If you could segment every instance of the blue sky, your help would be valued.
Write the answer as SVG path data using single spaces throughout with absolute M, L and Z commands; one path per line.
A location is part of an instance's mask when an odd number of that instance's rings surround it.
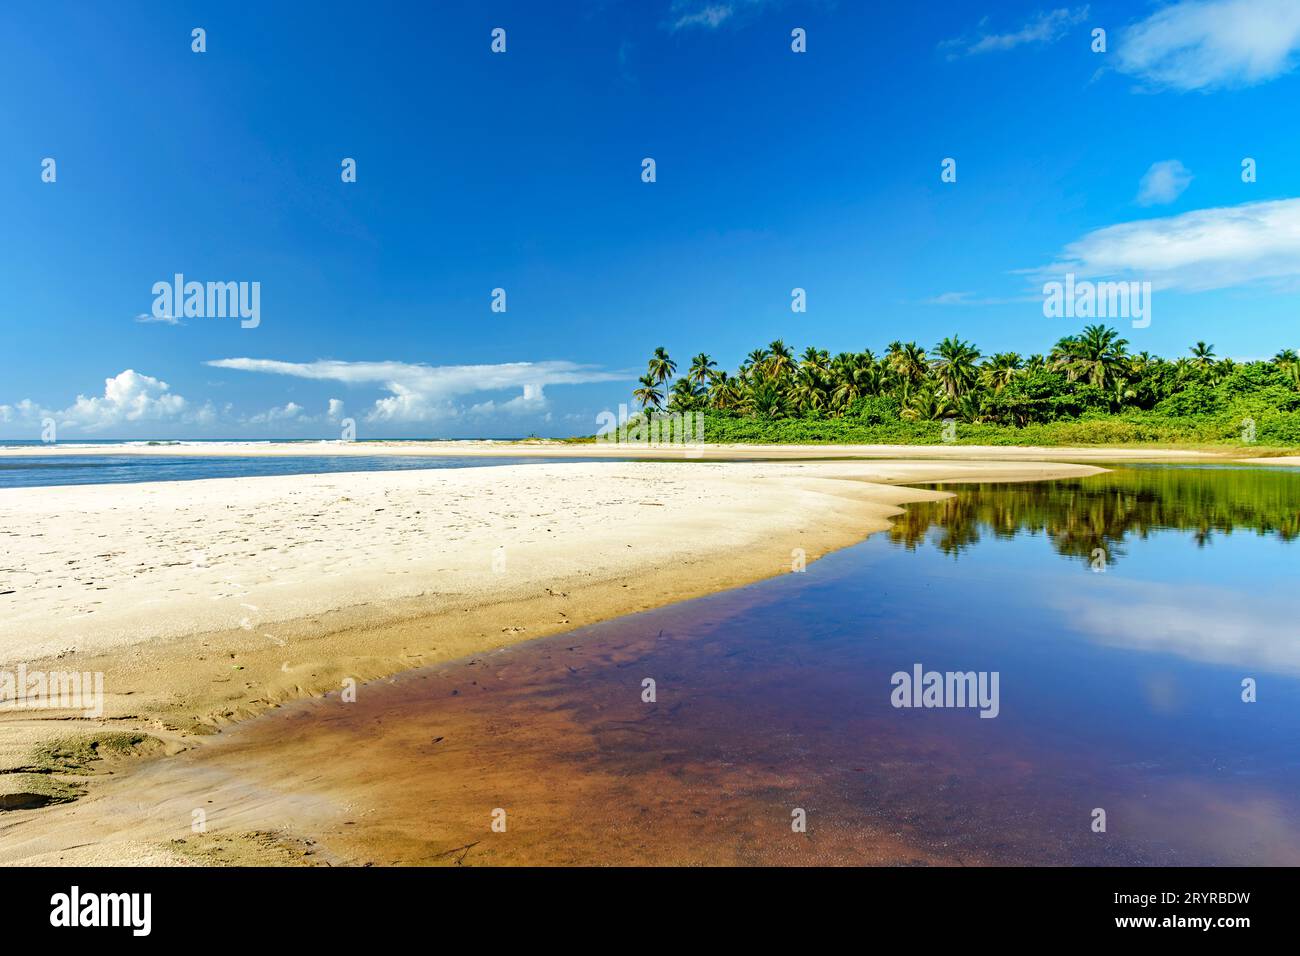
M 837 351 L 960 334 L 986 351 L 1040 352 L 1084 321 L 1043 317 L 1042 276 L 1064 272 L 1153 282 L 1152 324 L 1141 330 L 1116 321 L 1135 349 L 1178 355 L 1199 338 L 1240 359 L 1295 346 L 1300 284 L 1300 5 L 1290 0 L 1086 4 L 781 2 L 771 0 L 531 3 L 317 4 L 58 3 L 8 2 L 0 12 L 0 342 L 0 438 L 38 438 L 43 417 L 60 422 L 60 437 L 337 437 L 342 418 L 355 418 L 358 438 L 592 434 L 598 413 L 625 400 L 650 351 L 661 344 L 683 365 L 700 350 L 732 369 L 749 350 L 775 339 Z M 187 280 L 260 283 L 259 323 L 204 316 L 152 322 L 153 286 L 181 272 Z M 807 289 L 807 313 L 790 311 L 792 288 Z M 957 182 L 940 182 L 941 160 L 957 160 Z M 642 158 L 655 158 L 657 182 L 641 182 Z M 807 53 L 791 51 L 793 28 L 807 30 Z M 357 182 L 341 181 L 343 158 L 357 160 Z M 1244 157 L 1257 160 L 1257 182 L 1241 181 Z M 1106 53 L 1091 51 L 1093 28 L 1106 29 Z M 492 312 L 492 289 L 506 289 L 506 312 Z M 490 51 L 495 27 L 506 29 L 506 52 Z M 193 28 L 206 29 L 206 52 L 192 52 Z M 55 182 L 42 182 L 43 159 L 55 159 Z

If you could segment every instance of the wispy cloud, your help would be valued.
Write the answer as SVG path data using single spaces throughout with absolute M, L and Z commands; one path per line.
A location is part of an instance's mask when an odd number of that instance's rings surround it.
M 1066 246 L 1056 263 L 1030 273 L 1034 275 L 1059 275 L 1065 272 L 1098 277 L 1127 277 L 1152 282 L 1153 287 L 1198 291 L 1272 280 L 1300 280 L 1300 199 L 1288 199 L 1197 210 L 1174 216 L 1118 224 L 1092 231 Z
M 950 306 L 989 306 L 1002 305 L 1037 300 L 1039 296 L 1001 297 L 980 296 L 968 291 L 949 291 L 928 299 L 922 300 L 920 304 L 927 305 Z
M 1167 160 L 1153 163 L 1141 179 L 1137 199 L 1138 204 L 1146 206 L 1171 203 L 1183 193 L 1191 182 L 1193 177 L 1188 169 L 1179 160 Z
M 710 29 L 715 29 L 733 16 L 735 9 L 730 3 L 710 3 L 700 4 L 692 2 L 674 2 L 672 9 L 673 18 L 670 27 L 673 31 L 695 27 Z
M 136 323 L 158 323 L 175 326 L 182 324 L 177 317 L 169 315 L 160 316 L 155 316 L 151 313 L 140 313 L 135 318 Z
M 1205 587 L 1195 608 L 1190 606 L 1180 589 L 1148 581 L 1126 581 L 1117 578 L 1096 584 L 1104 588 L 1105 594 L 1064 598 L 1059 602 L 1073 627 L 1105 645 L 1161 655 L 1175 655 L 1193 661 L 1232 666 L 1283 674 L 1300 674 L 1300 646 L 1293 638 L 1294 608 L 1228 587 Z
M 626 380 L 628 376 L 566 361 L 526 362 L 485 365 L 435 366 L 397 362 L 355 362 L 324 360 L 306 363 L 247 358 L 229 358 L 205 363 L 214 367 L 280 375 L 352 385 L 376 385 L 390 394 L 375 401 L 365 418 L 372 422 L 420 422 L 451 418 L 470 412 L 538 410 L 545 408 L 545 386 Z M 467 395 L 518 388 L 522 394 L 506 403 L 481 402 L 466 409 L 454 400 Z
M 726 24 L 734 24 L 744 20 L 766 7 L 776 5 L 781 0 L 673 0 L 669 12 L 669 18 L 665 25 L 672 32 L 691 29 L 715 30 Z
M 942 41 L 939 48 L 948 52 L 950 58 L 1009 50 L 1024 45 L 1046 45 L 1061 39 L 1070 28 L 1080 23 L 1088 16 L 1089 7 L 1085 5 L 1078 8 L 1059 8 L 1046 12 L 1039 12 L 1017 30 L 1004 33 L 991 33 L 986 30 L 987 18 L 981 22 L 974 35 Z
M 274 407 L 260 413 L 251 416 L 246 420 L 250 424 L 255 425 L 278 424 L 302 420 L 304 411 L 303 407 L 291 401 L 282 406 Z
M 1300 49 L 1300 4 L 1293 0 L 1185 0 L 1166 7 L 1121 32 L 1115 51 L 1115 62 L 1119 71 L 1138 77 L 1148 88 L 1206 92 L 1218 89 L 1250 86 L 1276 78 L 1294 69 Z

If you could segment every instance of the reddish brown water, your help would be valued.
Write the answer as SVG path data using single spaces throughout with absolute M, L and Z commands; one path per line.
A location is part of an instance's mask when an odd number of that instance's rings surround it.
M 240 727 L 188 761 L 189 799 L 202 791 L 214 827 L 242 825 L 239 809 L 255 803 L 260 825 L 313 834 L 337 861 L 381 864 L 1135 864 L 1300 863 L 1300 655 L 1287 623 L 1297 620 L 1292 536 L 1257 527 L 1222 535 L 1203 514 L 1216 481 L 1236 508 L 1242 496 L 1233 479 L 1205 473 L 1154 487 L 1139 475 L 1131 482 L 959 490 L 959 504 L 911 512 L 891 536 L 881 535 L 783 578 L 363 687 L 355 704 L 332 698 L 299 704 Z M 889 677 L 917 663 L 927 668 L 1000 672 L 1000 714 L 984 720 L 973 709 L 895 709 Z M 1173 500 L 1196 482 L 1194 530 L 1184 528 Z M 1294 501 L 1294 475 L 1264 481 L 1284 501 Z M 1240 701 L 1243 674 L 1259 680 L 1259 703 Z M 1112 563 L 1099 574 L 1088 559 L 1100 541 Z M 656 681 L 656 702 L 642 701 L 644 678 Z M 807 832 L 791 829 L 796 808 L 806 812 Z M 1096 808 L 1106 810 L 1106 832 L 1092 830 Z M 1114 504 L 1125 516 L 1113 521 L 1096 517 Z M 505 832 L 491 829 L 497 809 L 505 811 Z M 992 519 L 966 513 L 987 505 Z M 181 760 L 156 771 L 174 776 Z

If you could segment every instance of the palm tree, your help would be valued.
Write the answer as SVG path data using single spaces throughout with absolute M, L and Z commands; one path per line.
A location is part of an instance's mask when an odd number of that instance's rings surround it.
M 1300 390 L 1300 357 L 1295 349 L 1282 349 L 1270 360 L 1245 363 L 1216 359 L 1214 346 L 1200 341 L 1175 362 L 1144 352 L 1129 354 L 1128 343 L 1113 329 L 1097 323 L 1058 340 L 1047 356 L 1035 354 L 1023 359 L 1015 352 L 995 353 L 983 359 L 975 346 L 954 335 L 939 342 L 930 354 L 914 342 L 893 341 L 880 359 L 871 351 L 830 353 L 810 345 L 797 356 L 781 339 L 750 353 L 732 376 L 705 353 L 695 355 L 686 374 L 675 380 L 676 366 L 663 347 L 657 348 L 632 393 L 647 421 L 666 406 L 675 411 L 714 410 L 727 414 L 782 418 L 792 416 L 854 416 L 858 408 L 870 413 L 863 423 L 876 423 L 879 410 L 861 403 L 868 396 L 888 396 L 898 401 L 899 415 L 907 421 L 933 420 L 955 415 L 968 422 L 990 421 L 1021 425 L 1070 417 L 1099 404 L 1113 413 L 1129 408 L 1150 410 L 1192 385 L 1226 390 L 1231 377 L 1234 401 L 1238 391 L 1287 382 Z M 996 400 L 992 398 L 1032 374 L 1032 389 Z M 1058 373 L 1068 383 L 1088 383 L 1088 390 L 1065 384 L 1043 371 Z M 1201 408 L 1201 397 L 1195 395 L 1190 408 Z
M 792 405 L 801 412 L 818 411 L 826 408 L 829 403 L 829 397 L 814 366 L 806 365 L 797 370 L 794 382 L 789 391 L 789 398 Z
M 910 342 L 905 345 L 895 342 L 890 345 L 888 361 L 892 370 L 902 384 L 904 392 L 909 392 L 926 378 L 929 372 L 929 366 L 924 350 L 914 342 Z
M 738 409 L 743 403 L 742 380 L 732 377 L 724 370 L 716 373 L 713 377 L 708 390 L 709 401 L 713 408 L 721 410 Z
M 1291 381 L 1296 387 L 1300 389 L 1300 357 L 1294 349 L 1283 349 L 1276 354 L 1272 361 Z
M 767 350 L 759 348 L 751 351 L 741 365 L 739 373 L 742 377 L 749 377 L 760 374 L 766 366 L 770 356 Z
M 669 357 L 664 347 L 656 347 L 654 354 L 648 362 L 649 375 L 654 379 L 655 383 L 661 385 L 676 373 L 676 365 Z
M 977 377 L 976 361 L 981 357 L 979 351 L 970 343 L 964 342 L 954 335 L 941 341 L 934 350 L 937 357 L 931 361 L 931 367 L 940 385 L 951 400 L 967 392 Z
M 683 377 L 674 382 L 670 392 L 669 410 L 676 412 L 692 411 L 697 408 L 705 393 L 703 387 L 695 384 L 687 378 Z
M 1067 336 L 1058 341 L 1052 352 L 1051 363 L 1053 367 L 1066 372 L 1068 380 L 1075 381 L 1082 379 L 1095 386 L 1105 389 L 1116 380 L 1125 376 L 1128 369 L 1127 340 L 1120 338 L 1115 330 L 1101 325 L 1089 325 L 1077 336 Z
M 786 416 L 787 403 L 781 389 L 769 379 L 760 382 L 753 388 L 747 398 L 747 405 L 755 413 L 766 418 L 782 418 Z
M 1192 364 L 1200 371 L 1204 371 L 1212 366 L 1215 356 L 1214 345 L 1208 345 L 1203 341 L 1198 341 L 1190 350 L 1192 357 Z
M 688 379 L 698 385 L 702 385 L 713 374 L 711 370 L 718 364 L 702 351 L 693 358 L 687 375 Z
M 769 348 L 770 356 L 768 364 L 771 376 L 778 379 L 793 368 L 793 351 L 779 339 L 770 343 Z
M 1011 383 L 1020 371 L 1022 364 L 1020 356 L 1016 352 L 995 353 L 980 369 L 982 384 L 998 392 Z
M 844 352 L 837 354 L 830 367 L 831 385 L 831 406 L 836 409 L 844 409 L 857 399 L 865 395 L 878 394 L 881 384 L 881 378 L 877 361 L 873 353 L 869 350 L 856 354 Z
M 633 398 L 641 404 L 643 409 L 648 413 L 651 408 L 658 410 L 662 408 L 664 394 L 656 388 L 658 384 L 650 373 L 638 378 L 639 387 L 633 391 Z

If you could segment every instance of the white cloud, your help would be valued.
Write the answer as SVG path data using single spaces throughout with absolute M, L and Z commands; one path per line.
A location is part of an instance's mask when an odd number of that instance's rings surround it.
M 53 415 L 61 424 L 75 425 L 91 430 L 127 423 L 177 420 L 188 410 L 186 398 L 171 392 L 168 383 L 128 368 L 116 376 L 105 379 L 104 395 L 95 397 L 78 396 L 73 405 Z
M 535 414 L 546 411 L 547 403 L 541 386 L 525 385 L 523 394 L 501 403 L 490 400 L 472 405 L 469 410 L 470 414 L 479 415 L 505 414 L 514 415 Z
M 434 366 L 396 362 L 352 362 L 319 360 L 308 364 L 249 358 L 232 358 L 207 362 L 209 366 L 357 385 L 377 385 L 390 394 L 375 401 L 365 419 L 372 422 L 420 422 L 457 417 L 465 410 L 455 399 L 469 394 L 518 388 L 523 392 L 515 401 L 489 407 L 515 411 L 528 404 L 537 409 L 544 407 L 543 386 L 624 380 L 627 376 L 565 361 L 508 363 L 491 365 Z M 490 403 L 483 402 L 471 407 L 486 411 Z
M 1189 170 L 1178 160 L 1166 160 L 1152 164 L 1140 181 L 1137 202 L 1141 205 L 1154 205 L 1171 203 L 1183 193 L 1193 179 Z
M 135 318 L 136 323 L 159 323 L 176 326 L 182 324 L 177 317 L 169 315 L 156 316 L 151 313 L 140 313 Z
M 1081 23 L 1088 15 L 1090 8 L 1086 5 L 1075 9 L 1059 8 L 1046 12 L 1039 12 L 1019 29 L 1008 33 L 996 34 L 984 32 L 982 21 L 977 36 L 947 40 L 940 44 L 941 49 L 950 50 L 949 58 L 1009 50 L 1022 45 L 1031 44 L 1044 45 L 1052 43 L 1063 37 L 1071 27 Z
M 1056 263 L 1030 273 L 1037 276 L 1058 276 L 1067 272 L 1096 277 L 1122 277 L 1152 282 L 1153 287 L 1196 291 L 1228 287 L 1269 280 L 1293 280 L 1300 277 L 1300 199 L 1288 199 L 1190 211 L 1174 216 L 1119 224 L 1096 230 L 1067 245 Z
M 733 23 L 776 1 L 774 0 L 673 0 L 670 9 L 670 19 L 666 26 L 673 32 L 685 29 L 695 28 L 714 30 L 726 23 Z
M 953 306 L 988 306 L 1012 304 L 1030 301 L 1037 301 L 1040 296 L 996 297 L 978 296 L 974 293 L 967 291 L 951 291 L 920 301 L 924 305 Z
M 288 402 L 284 406 L 274 407 L 263 412 L 247 417 L 247 423 L 257 425 L 282 423 L 297 420 L 302 416 L 303 408 L 293 402 Z
M 1294 69 L 1300 44 L 1300 4 L 1293 0 L 1187 0 L 1168 6 L 1121 32 L 1114 52 L 1118 70 L 1136 77 L 1154 89 L 1186 91 L 1244 87 L 1270 80 Z
M 7 423 L 16 421 L 29 422 L 38 422 L 45 417 L 50 417 L 50 413 L 41 408 L 29 399 L 24 399 L 13 405 L 0 405 L 0 423 Z
M 673 22 L 672 29 L 677 30 L 695 26 L 715 29 L 733 15 L 734 9 L 730 4 L 720 3 L 711 3 L 701 6 L 696 9 L 689 9 L 692 5 L 680 3 L 675 3 L 673 8 L 676 18 Z M 678 12 L 686 9 L 690 12 Z
M 336 398 L 330 398 L 328 404 L 328 408 L 327 417 L 332 421 L 337 420 L 342 417 L 344 409 L 344 402 Z
M 1196 607 L 1189 606 L 1184 592 L 1177 588 L 1148 581 L 1127 581 L 1117 578 L 1096 584 L 1107 592 L 1100 596 L 1063 598 L 1060 603 L 1072 626 L 1103 644 L 1148 653 L 1176 655 L 1192 661 L 1234 666 L 1276 673 L 1300 674 L 1300 645 L 1293 638 L 1294 609 L 1266 598 L 1225 587 L 1202 587 Z
M 129 429 L 133 426 L 151 427 L 172 424 L 194 427 L 205 427 L 220 423 L 261 425 L 291 422 L 310 422 L 315 420 L 303 415 L 303 408 L 294 402 L 246 417 L 237 414 L 230 404 L 219 411 L 210 401 L 197 405 L 172 391 L 168 383 L 129 368 L 115 376 L 106 379 L 102 395 L 89 397 L 79 394 L 73 404 L 61 410 L 46 408 L 27 398 L 12 405 L 0 405 L 0 423 L 21 423 L 25 425 L 38 425 L 45 419 L 53 419 L 60 428 L 74 428 L 86 432 L 101 432 L 108 429 Z

